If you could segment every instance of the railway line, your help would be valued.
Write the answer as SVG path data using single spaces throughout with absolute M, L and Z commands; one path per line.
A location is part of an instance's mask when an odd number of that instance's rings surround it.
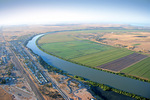
M 37 62 L 35 61 L 35 60 L 28 50 L 24 47 L 25 49 L 24 50 L 27 54 L 29 58 L 33 60 L 33 62 L 35 62 L 37 63 L 33 63 L 37 66 L 38 69 L 42 71 L 42 73 L 44 76 L 48 81 L 49 82 L 51 82 L 54 88 L 55 87 L 56 88 L 65 100 L 70 100 L 70 98 L 66 95 L 67 94 L 63 92 L 65 91 L 63 91 L 59 88 L 57 84 L 54 80 L 49 74 L 46 70 L 45 72 L 45 69 Z
M 15 63 L 17 68 L 19 69 L 23 76 L 24 78 L 25 76 L 25 78 L 29 84 L 31 88 L 36 96 L 38 100 L 44 100 L 44 98 L 37 88 L 34 83 L 24 69 L 21 63 L 18 59 L 15 54 L 10 47 L 10 50 L 13 56 L 13 59 L 12 59 L 14 63 Z

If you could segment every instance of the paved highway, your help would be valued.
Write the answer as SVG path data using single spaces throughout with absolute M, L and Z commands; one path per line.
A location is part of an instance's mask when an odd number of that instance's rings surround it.
M 11 54 L 12 52 L 13 58 L 12 57 L 13 64 L 14 62 L 16 66 L 22 74 L 25 79 L 26 79 L 29 84 L 37 99 L 38 100 L 46 100 L 44 98 L 37 88 L 34 83 L 24 69 L 23 66 L 16 56 L 12 49 L 10 48 L 9 47 Z M 3 33 L 4 32 L 0 32 L 2 34 L 1 37 L 2 35 L 4 42 L 5 40 L 6 45 L 9 46 L 9 44 L 5 39 L 3 35 Z M 1 31 L 1 28 L 0 30 Z
M 52 83 L 53 87 L 55 87 L 59 92 L 65 100 L 70 100 L 70 99 L 66 94 L 66 93 L 59 88 L 57 84 L 57 82 L 56 84 L 53 78 L 51 78 L 51 77 L 47 71 L 44 71 L 43 73 L 44 75 L 48 80 L 49 81 Z
M 33 60 L 34 64 L 36 65 L 38 69 L 42 71 L 42 73 L 47 80 L 53 84 L 53 85 L 59 92 L 65 100 L 70 100 L 69 96 L 66 95 L 66 93 L 63 93 L 65 92 L 61 90 L 55 82 L 54 80 L 47 71 L 44 71 L 46 70 L 42 67 L 44 66 L 42 66 L 37 62 L 35 60 L 28 50 L 23 46 L 21 46 L 25 49 L 24 50 L 27 54 L 29 58 Z
M 12 59 L 16 66 L 20 71 L 27 81 L 32 89 L 38 100 L 44 100 L 44 98 L 39 91 L 29 76 L 26 72 L 23 67 L 23 65 L 17 57 L 14 52 L 11 48 L 9 48 L 13 56 L 13 57 Z M 22 46 L 24 49 L 24 50 L 27 54 L 29 58 L 33 60 L 33 62 L 37 67 L 38 69 L 42 71 L 42 73 L 47 80 L 53 84 L 53 85 L 59 92 L 65 100 L 70 100 L 69 96 L 67 96 L 65 92 L 60 89 L 55 81 L 56 80 L 52 78 L 46 70 L 45 72 L 45 70 L 39 63 L 35 61 L 35 57 L 33 57 L 31 53 L 26 49 L 26 46 L 25 48 L 22 44 Z M 9 45 L 8 41 L 7 43 L 6 41 L 7 45 Z M 5 41 L 5 40 L 3 37 L 4 41 Z
M 25 79 L 26 79 L 30 86 L 32 90 L 36 96 L 37 99 L 40 100 L 46 100 L 44 98 L 35 85 L 29 76 L 24 69 L 21 63 L 18 59 L 15 54 L 11 48 L 9 48 L 10 52 L 11 52 L 13 56 L 12 60 L 14 64 L 15 63 L 16 66 L 22 74 Z M 5 39 L 3 35 L 3 34 L 2 30 L 0 29 L 1 32 L 0 32 L 2 35 L 1 35 L 7 46 L 9 46 L 9 44 Z
M 15 63 L 17 68 L 18 68 L 25 78 L 29 84 L 32 89 L 38 100 L 44 100 L 44 98 L 39 91 L 29 76 L 26 72 L 18 59 L 14 53 L 11 49 L 10 47 L 10 51 L 12 52 L 13 58 L 12 59 L 14 63 Z

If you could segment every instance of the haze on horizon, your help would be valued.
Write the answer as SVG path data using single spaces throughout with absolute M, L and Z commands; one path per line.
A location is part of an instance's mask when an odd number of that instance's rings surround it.
M 150 24 L 150 0 L 0 0 L 0 25 L 9 25 L 30 24 L 46 24 L 67 23 L 117 23 L 136 24 L 138 23 L 143 24 Z

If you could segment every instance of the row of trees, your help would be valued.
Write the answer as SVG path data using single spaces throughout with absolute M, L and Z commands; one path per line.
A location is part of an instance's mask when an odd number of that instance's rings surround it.
M 87 84 L 91 87 L 94 86 L 99 87 L 105 91 L 113 91 L 117 93 L 131 97 L 139 100 L 148 100 L 148 99 L 134 94 L 130 93 L 120 90 L 113 88 L 104 84 L 102 84 L 95 82 L 87 80 L 84 78 L 80 76 L 76 76 L 75 74 L 74 78 L 78 80 L 80 80 Z
M 132 93 L 130 93 L 117 89 L 110 87 L 106 85 L 94 82 L 88 80 L 86 81 L 89 85 L 89 86 L 93 85 L 91 86 L 95 86 L 99 87 L 105 91 L 113 91 L 120 94 L 128 96 L 134 98 L 138 100 L 149 100 L 149 99 L 136 95 Z

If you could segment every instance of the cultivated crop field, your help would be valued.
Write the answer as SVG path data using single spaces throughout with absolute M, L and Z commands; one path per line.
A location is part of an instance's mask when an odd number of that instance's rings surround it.
M 104 64 L 100 66 L 96 66 L 104 69 L 106 69 L 114 71 L 119 71 L 131 65 L 131 64 L 135 64 L 134 63 L 143 59 L 147 57 L 146 55 L 142 55 L 137 53 L 132 53 L 134 54 L 131 54 L 127 56 L 121 58 L 108 63 Z
M 142 77 L 145 78 L 150 79 L 150 57 L 149 57 L 145 59 L 127 68 L 121 71 L 121 72 L 136 76 Z
M 64 33 L 62 32 L 55 34 L 49 34 L 45 36 L 43 36 L 40 40 L 39 38 L 38 44 L 43 50 L 49 53 L 65 59 L 68 60 L 84 65 L 92 67 L 96 67 L 101 65 L 112 61 L 123 57 L 129 55 L 133 53 L 133 51 L 130 51 L 126 49 L 122 48 L 117 48 L 110 46 L 106 45 L 91 41 L 80 38 L 79 37 L 77 38 L 75 33 L 74 32 L 70 33 L 69 32 Z M 86 30 L 84 34 L 86 34 L 87 31 Z M 83 34 L 83 31 L 82 32 Z
M 120 72 L 128 74 L 146 78 L 150 79 L 150 58 L 146 59 L 143 59 L 147 57 L 147 56 L 141 54 L 135 53 L 135 52 L 122 47 L 115 47 L 107 45 L 100 40 L 100 42 L 94 41 L 92 41 L 98 38 L 99 39 L 103 39 L 102 36 L 112 34 L 112 31 L 116 34 L 125 35 L 134 35 L 132 36 L 138 35 L 137 30 L 83 30 L 81 31 L 77 31 L 59 32 L 51 34 L 48 34 L 40 38 L 37 43 L 40 48 L 48 53 L 64 59 L 70 61 L 83 65 L 95 68 L 100 68 L 116 72 Z M 135 48 L 136 47 L 140 45 L 139 43 L 134 43 Z M 134 65 L 131 64 L 133 64 L 139 61 L 141 61 L 140 62 Z
M 102 52 L 100 52 L 93 54 L 80 57 L 72 59 L 73 61 L 78 62 L 85 65 L 89 66 L 96 67 L 98 66 L 112 61 L 123 57 L 133 53 L 133 52 L 123 49 L 117 48 L 113 48 L 110 50 L 106 50 Z
M 56 34 L 49 34 L 41 38 L 38 42 L 38 44 L 51 43 L 56 42 L 60 42 L 71 41 L 75 40 L 73 36 L 71 35 L 67 35 L 58 33 Z
M 60 57 L 67 59 L 72 59 L 83 56 L 91 54 L 100 52 L 105 51 L 113 48 L 109 46 L 103 46 L 105 45 L 95 43 L 87 40 L 81 40 L 79 41 L 74 41 L 60 42 L 56 42 L 52 43 L 44 44 L 40 46 L 42 48 L 50 53 L 51 53 Z

